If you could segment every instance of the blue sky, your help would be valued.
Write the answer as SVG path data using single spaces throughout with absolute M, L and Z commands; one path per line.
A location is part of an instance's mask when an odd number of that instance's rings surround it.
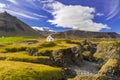
M 120 0 L 0 0 L 0 12 L 2 12 L 6 11 L 11 14 L 15 16 L 23 21 L 32 27 L 44 27 L 56 31 L 61 31 L 73 29 L 77 30 L 96 31 L 104 31 L 115 32 L 120 33 Z

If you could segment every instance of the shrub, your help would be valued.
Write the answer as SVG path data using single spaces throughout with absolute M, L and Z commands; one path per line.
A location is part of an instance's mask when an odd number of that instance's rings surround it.
M 51 56 L 53 51 L 54 50 L 39 50 L 37 54 L 35 55 L 40 56 Z
M 18 51 L 17 48 L 13 47 L 15 48 L 5 48 L 6 52 L 17 52 Z
M 37 47 L 31 47 L 33 48 L 28 48 L 27 51 L 29 55 L 34 56 L 32 55 L 37 55 L 38 49 Z
M 5 51 L 8 52 L 15 52 L 26 51 L 27 47 L 21 47 L 23 46 L 19 47 L 11 47 L 5 48 Z
M 53 47 L 57 45 L 55 42 L 48 42 L 41 44 L 40 47 Z

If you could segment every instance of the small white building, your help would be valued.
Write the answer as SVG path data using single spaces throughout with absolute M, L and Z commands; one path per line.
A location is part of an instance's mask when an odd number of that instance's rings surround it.
M 46 39 L 47 43 L 48 42 L 54 41 L 54 39 L 50 34 Z

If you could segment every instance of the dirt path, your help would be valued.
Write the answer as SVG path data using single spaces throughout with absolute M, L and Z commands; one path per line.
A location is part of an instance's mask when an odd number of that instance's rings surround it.
M 75 66 L 71 66 L 72 69 L 75 70 L 78 76 L 86 76 L 90 74 L 96 74 L 98 71 L 97 67 L 96 69 L 96 64 L 92 62 L 86 61 L 84 59 L 83 64 L 81 67 Z

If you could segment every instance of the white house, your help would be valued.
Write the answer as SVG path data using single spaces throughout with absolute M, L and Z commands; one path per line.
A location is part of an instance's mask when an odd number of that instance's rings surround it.
M 47 42 L 54 41 L 54 39 L 50 34 L 46 39 Z

